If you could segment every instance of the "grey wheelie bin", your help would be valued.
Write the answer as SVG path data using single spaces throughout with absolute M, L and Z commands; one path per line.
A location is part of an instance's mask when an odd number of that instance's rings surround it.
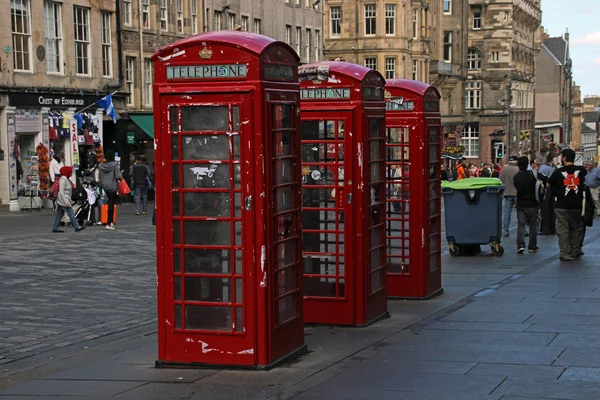
M 449 244 L 449 251 L 452 256 L 456 256 L 467 253 L 469 249 L 479 249 L 479 245 L 490 245 L 493 256 L 501 256 L 504 252 L 501 242 L 502 216 L 502 197 L 504 189 L 499 179 L 493 178 L 469 178 L 451 182 L 443 182 L 442 188 L 445 210 L 446 237 Z

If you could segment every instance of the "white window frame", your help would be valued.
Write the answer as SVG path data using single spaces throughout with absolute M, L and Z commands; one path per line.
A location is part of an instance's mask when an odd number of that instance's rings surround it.
M 494 51 L 490 52 L 490 62 L 492 63 L 496 63 L 500 62 L 500 52 L 498 51 Z
M 112 57 L 112 46 L 111 23 L 111 12 L 101 11 L 101 35 L 102 57 L 102 74 L 104 78 L 110 78 L 113 76 Z
M 483 23 L 483 15 L 481 10 L 474 10 L 473 13 L 472 29 L 474 30 L 478 30 L 482 29 Z
M 385 32 L 386 36 L 396 36 L 396 4 L 385 4 Z
M 285 42 L 289 45 L 293 44 L 292 43 L 292 26 L 290 25 L 286 25 L 285 36 Z
M 227 16 L 228 22 L 228 29 L 233 30 L 235 27 L 235 20 L 236 14 L 230 13 L 229 12 Z
M 78 6 L 74 6 L 73 12 L 74 24 L 75 49 L 76 75 L 85 76 L 92 76 L 92 67 L 91 62 L 92 58 L 91 49 L 90 26 L 90 9 L 85 7 Z M 81 65 L 83 69 L 79 70 L 80 64 L 79 60 L 82 60 Z M 81 33 L 78 28 L 79 25 L 81 27 Z M 82 14 L 78 14 L 79 11 Z
M 198 31 L 198 9 L 197 4 L 198 0 L 190 0 L 191 2 L 191 15 L 192 33 L 197 35 Z
M 471 70 L 480 70 L 482 67 L 482 57 L 480 52 L 474 49 L 469 49 L 468 52 L 468 69 Z
M 262 30 L 262 20 L 260 19 L 254 18 L 253 25 L 253 29 L 254 33 L 261 34 Z
M 482 83 L 478 81 L 473 81 L 469 82 L 466 82 L 465 87 L 465 109 L 481 109 L 482 103 Z
M 321 34 L 320 30 L 315 30 L 314 35 L 314 50 L 315 52 L 314 57 L 314 61 L 316 62 L 320 61 L 320 34 Z
M 153 62 L 149 59 L 144 59 L 144 91 L 145 99 L 144 103 L 146 107 L 153 107 Z
M 365 67 L 370 69 L 377 70 L 377 58 L 375 57 L 366 57 L 364 60 L 364 65 Z
M 247 16 L 241 16 L 241 24 L 243 31 L 246 31 L 247 33 L 248 29 L 249 17 Z
M 342 21 L 341 19 L 342 11 L 341 6 L 332 6 L 330 9 L 330 37 L 341 37 L 341 25 Z
M 464 127 L 462 132 L 461 139 L 461 146 L 464 146 L 465 150 L 464 155 L 465 158 L 478 158 L 480 155 L 480 135 L 479 128 L 478 124 L 470 123 Z
M 131 26 L 132 24 L 132 7 L 131 0 L 123 0 L 123 22 L 125 26 Z
M 310 58 L 312 39 L 312 31 L 310 28 L 306 28 L 305 33 L 306 37 L 305 38 L 305 47 L 304 51 L 305 57 L 306 62 L 310 62 Z
M 443 0 L 443 14 L 446 15 L 452 15 L 452 0 Z
M 127 106 L 135 106 L 135 58 L 127 56 L 125 58 L 125 82 L 126 90 L 129 94 L 126 100 Z
M 163 31 L 167 32 L 168 30 L 168 7 L 167 0 L 160 0 L 160 30 Z
M 300 53 L 301 48 L 302 28 L 297 26 L 296 28 L 295 43 L 295 49 L 297 54 L 299 55 Z
M 377 31 L 377 22 L 376 18 L 377 10 L 377 4 L 364 4 L 364 28 L 365 36 L 375 36 Z
M 142 24 L 144 29 L 149 29 L 151 28 L 150 15 L 150 1 L 148 0 L 141 0 L 142 10 Z
M 216 31 L 222 30 L 222 12 L 220 11 L 214 11 L 213 16 L 213 30 Z
M 419 79 L 419 61 L 417 60 L 413 60 L 412 73 L 412 80 L 418 81 Z
M 449 63 L 452 63 L 452 32 L 450 31 L 444 31 L 443 34 L 443 60 Z
M 183 4 L 183 0 L 176 0 L 176 5 L 177 25 L 177 33 L 180 34 L 184 34 L 184 19 Z
M 31 11 L 30 0 L 10 0 L 11 14 L 11 25 L 13 45 L 13 70 L 16 72 L 33 72 L 32 43 Z M 13 26 L 13 22 L 18 20 L 21 22 L 20 28 L 17 26 Z M 17 6 L 23 14 L 16 14 Z M 17 51 L 18 47 L 24 51 Z M 20 42 L 20 46 L 16 45 Z
M 63 48 L 62 25 L 62 4 L 54 1 L 46 0 L 44 3 L 44 23 L 46 50 L 46 74 L 64 74 L 63 61 Z
M 395 79 L 396 77 L 396 58 L 394 57 L 386 57 L 385 60 L 385 79 Z
M 412 24 L 412 38 L 414 39 L 418 39 L 419 35 L 419 10 L 417 9 L 413 9 Z

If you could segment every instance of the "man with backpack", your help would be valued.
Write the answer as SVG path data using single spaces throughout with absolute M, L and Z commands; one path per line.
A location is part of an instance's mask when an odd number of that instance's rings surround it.
M 519 172 L 514 176 L 513 181 L 516 192 L 517 226 L 517 253 L 522 254 L 525 250 L 525 231 L 527 226 L 529 229 L 529 243 L 528 247 L 529 253 L 535 253 L 539 251 L 537 244 L 537 237 L 538 207 L 541 200 L 544 194 L 544 183 L 540 182 L 536 176 L 537 171 L 528 170 L 529 165 L 529 161 L 527 157 L 519 157 L 517 161 Z

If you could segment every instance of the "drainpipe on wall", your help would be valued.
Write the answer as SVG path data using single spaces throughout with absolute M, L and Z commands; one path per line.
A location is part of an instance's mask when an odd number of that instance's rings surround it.
M 138 20 L 139 28 L 138 26 L 139 36 L 139 61 L 140 69 L 139 67 L 140 75 L 139 73 L 140 91 L 140 109 L 143 110 L 145 106 L 144 79 L 144 60 L 143 37 L 143 27 L 142 6 L 142 2 L 138 1 Z M 134 89 L 135 87 L 135 74 L 134 76 Z

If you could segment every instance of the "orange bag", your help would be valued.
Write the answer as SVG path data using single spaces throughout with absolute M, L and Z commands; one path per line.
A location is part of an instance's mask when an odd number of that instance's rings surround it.
M 108 204 L 103 204 L 101 207 L 101 223 L 103 224 L 107 224 L 108 222 Z M 117 207 L 115 204 L 114 209 L 114 214 L 113 223 L 116 223 L 117 219 Z

